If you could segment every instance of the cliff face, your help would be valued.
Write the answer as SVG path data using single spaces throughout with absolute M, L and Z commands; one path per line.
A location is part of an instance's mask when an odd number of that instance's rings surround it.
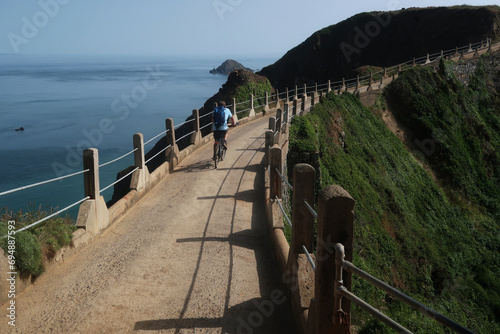
M 310 84 L 314 82 L 322 82 L 355 76 L 355 69 L 364 65 L 386 67 L 410 60 L 414 57 L 424 56 L 428 53 L 438 52 L 443 49 L 447 50 L 470 43 L 476 43 L 487 38 L 492 38 L 494 42 L 500 40 L 500 7 L 496 6 L 477 7 L 460 6 L 419 9 L 414 8 L 393 12 L 382 12 L 362 13 L 316 32 L 305 41 L 288 52 L 274 64 L 263 68 L 258 74 L 266 76 L 276 88 L 292 87 L 295 85 Z

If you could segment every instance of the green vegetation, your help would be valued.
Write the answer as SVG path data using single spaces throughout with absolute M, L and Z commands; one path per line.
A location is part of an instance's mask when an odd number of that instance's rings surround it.
M 237 103 L 244 101 L 249 101 L 251 93 L 254 97 L 254 109 L 256 113 L 261 112 L 265 103 L 265 93 L 268 92 L 270 97 L 272 93 L 272 87 L 270 83 L 266 78 L 261 78 L 266 80 L 256 81 L 249 81 L 243 85 L 237 87 L 235 92 L 232 97 L 235 98 Z M 244 110 L 250 108 L 250 102 L 238 105 L 238 110 Z M 249 111 L 245 111 L 238 114 L 238 118 L 243 118 L 249 115 Z
M 373 112 L 364 107 L 356 97 L 350 94 L 338 96 L 330 94 L 308 114 L 292 121 L 290 147 L 294 149 L 320 152 L 321 168 L 321 187 L 331 184 L 340 184 L 356 199 L 355 213 L 354 264 L 477 333 L 500 333 L 500 246 L 499 169 L 500 135 L 498 97 L 490 92 L 481 65 L 467 89 L 457 81 L 447 64 L 443 64 L 438 74 L 428 69 L 413 69 L 405 73 L 387 89 L 386 102 L 430 153 L 421 161 L 397 138 Z M 420 315 L 405 305 L 389 297 L 382 291 L 355 277 L 352 291 L 416 333 L 443 333 L 443 328 L 435 322 Z M 353 321 L 361 333 L 393 333 L 390 329 L 356 307 L 353 312 Z M 435 181 L 427 163 L 439 178 Z M 377 107 L 382 108 L 385 101 L 379 101 Z
M 60 248 L 71 244 L 72 238 L 72 234 L 76 229 L 71 218 L 67 218 L 55 217 L 25 231 L 15 234 L 15 260 L 17 272 L 23 277 L 36 277 L 42 274 L 44 270 L 44 262 L 53 258 L 55 254 Z M 26 212 L 8 212 L 4 210 L 0 215 L 0 236 L 4 236 L 8 234 L 8 221 L 15 221 L 16 230 L 20 229 L 51 214 L 52 213 L 39 209 L 32 209 Z M 8 239 L 3 237 L 0 241 L 0 246 L 8 255 Z

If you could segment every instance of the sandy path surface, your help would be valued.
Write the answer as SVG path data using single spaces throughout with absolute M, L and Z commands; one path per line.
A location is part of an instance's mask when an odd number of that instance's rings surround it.
M 103 234 L 57 269 L 40 279 L 17 298 L 17 315 L 15 331 L 10 329 L 5 318 L 0 325 L 1 332 L 8 333 L 281 333 L 293 333 L 291 326 L 293 322 L 266 226 L 265 218 L 263 188 L 264 168 L 261 163 L 264 153 L 264 134 L 268 121 L 266 117 L 230 131 L 229 148 L 225 159 L 216 170 L 211 159 L 212 147 L 209 143 L 195 152 L 139 202 L 125 217 L 106 230 Z

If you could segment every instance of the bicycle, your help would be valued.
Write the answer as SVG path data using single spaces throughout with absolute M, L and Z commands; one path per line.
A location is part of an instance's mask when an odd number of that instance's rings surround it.
M 224 139 L 224 135 L 222 134 L 214 133 L 215 142 L 214 143 L 214 154 L 213 161 L 214 159 L 215 168 L 217 168 L 219 161 L 223 161 L 224 157 L 225 159 L 226 149 L 223 144 Z

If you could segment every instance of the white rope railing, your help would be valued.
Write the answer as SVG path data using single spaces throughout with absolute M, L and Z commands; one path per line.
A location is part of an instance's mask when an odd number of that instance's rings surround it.
M 85 169 L 85 170 L 70 174 L 60 177 L 40 182 L 25 186 L 6 191 L 0 193 L 0 196 L 2 196 L 13 193 L 19 191 L 35 187 L 53 182 L 61 180 L 89 172 L 89 169 Z
M 171 147 L 170 143 L 168 146 L 161 150 L 153 156 L 147 160 L 146 159 L 145 164 L 149 163 L 152 160 L 165 151 L 170 147 Z
M 88 196 L 84 198 L 60 210 L 36 222 L 22 228 L 14 232 L 14 234 L 17 233 L 21 232 L 39 224 L 45 221 L 58 215 L 63 212 L 64 212 L 77 205 L 91 198 Z M 5 238 L 6 236 L 2 237 Z
M 141 168 L 137 167 L 136 168 L 132 170 L 132 171 L 128 173 L 124 176 L 111 184 L 104 188 L 99 191 L 99 193 L 101 193 L 105 191 L 115 185 L 120 182 L 133 173 L 137 170 Z
M 146 142 L 145 141 L 144 146 L 148 144 L 159 137 L 164 135 L 170 130 L 168 129 L 165 131 L 164 131 L 161 133 L 152 138 Z
M 139 149 L 137 148 L 135 148 L 135 149 L 115 159 L 108 162 L 104 163 L 100 165 L 99 164 L 99 168 L 109 165 L 122 159 L 133 153 Z

